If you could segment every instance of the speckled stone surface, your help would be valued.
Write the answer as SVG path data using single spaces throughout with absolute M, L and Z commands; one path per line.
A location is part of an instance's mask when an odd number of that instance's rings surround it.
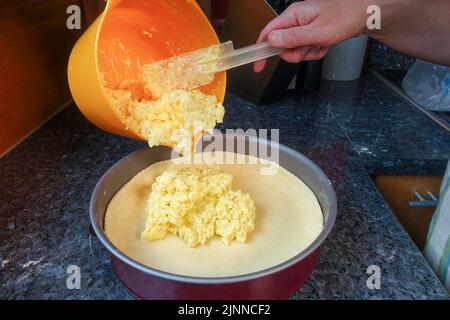
M 382 43 L 376 40 L 372 40 L 372 44 L 369 59 L 369 64 L 376 69 L 381 72 L 386 71 L 401 71 L 405 72 L 411 67 L 415 60 L 415 58 L 411 56 L 398 52 L 386 46 Z
M 331 179 L 336 190 L 339 204 L 339 211 L 334 229 L 322 247 L 320 263 L 307 283 L 292 299 L 419 299 L 448 298 L 447 294 L 416 247 L 386 204 L 372 181 L 371 175 L 379 173 L 406 174 L 443 174 L 447 161 L 450 157 L 450 136 L 437 125 L 398 98 L 374 77 L 366 74 L 358 81 L 345 83 L 323 82 L 321 92 L 300 96 L 289 94 L 279 102 L 263 106 L 256 106 L 230 94 L 224 103 L 227 109 L 226 122 L 220 128 L 279 128 L 281 142 L 305 154 L 318 164 Z M 0 160 L 0 299 L 128 299 L 132 298 L 113 276 L 106 251 L 95 237 L 89 235 L 88 209 L 91 192 L 101 175 L 115 162 L 145 144 L 107 134 L 93 127 L 74 106 L 70 106 Z M 70 290 L 66 288 L 67 269 L 71 264 L 81 267 L 81 290 Z M 368 290 L 366 269 L 371 265 L 379 265 L 381 272 L 381 290 Z

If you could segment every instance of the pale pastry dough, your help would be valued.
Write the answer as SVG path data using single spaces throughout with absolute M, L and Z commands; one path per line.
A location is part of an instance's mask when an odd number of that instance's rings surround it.
M 228 247 L 221 242 L 220 238 L 216 238 L 197 248 L 190 248 L 180 239 L 171 234 L 162 240 L 150 242 L 140 239 L 147 218 L 145 210 L 149 193 L 155 178 L 164 172 L 176 168 L 199 166 L 192 164 L 177 164 L 172 160 L 156 163 L 139 173 L 114 196 L 108 207 L 105 219 L 105 233 L 114 245 L 131 258 L 154 269 L 180 275 L 203 277 L 221 277 L 241 275 L 260 271 L 277 265 L 293 257 L 308 247 L 318 236 L 323 228 L 323 215 L 319 204 L 313 192 L 297 177 L 281 167 L 275 175 L 261 175 L 261 168 L 268 164 L 245 164 L 223 165 L 209 165 L 208 167 L 232 174 L 234 178 L 233 187 L 251 195 L 256 207 L 255 230 L 249 234 L 246 244 L 236 243 Z

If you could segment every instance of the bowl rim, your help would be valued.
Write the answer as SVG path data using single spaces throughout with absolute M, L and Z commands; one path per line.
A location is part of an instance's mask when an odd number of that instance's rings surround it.
M 319 166 L 307 157 L 299 152 L 282 144 L 257 137 L 249 136 L 245 136 L 250 140 L 256 140 L 256 143 L 266 143 L 279 148 L 280 150 L 305 164 L 317 175 L 319 180 L 323 182 L 324 192 L 328 196 L 329 203 L 328 218 L 319 236 L 306 248 L 293 257 L 279 264 L 269 268 L 247 274 L 223 277 L 200 277 L 180 275 L 155 269 L 145 265 L 129 257 L 113 244 L 107 237 L 97 218 L 95 210 L 95 205 L 96 201 L 102 193 L 101 188 L 106 180 L 122 162 L 129 161 L 141 153 L 148 152 L 148 147 L 142 148 L 122 158 L 106 171 L 97 183 L 91 196 L 89 209 L 91 225 L 96 235 L 100 241 L 107 249 L 112 254 L 126 264 L 140 271 L 149 275 L 159 277 L 167 280 L 192 284 L 207 284 L 211 285 L 226 284 L 249 281 L 268 276 L 282 271 L 302 261 L 319 248 L 328 236 L 335 222 L 337 213 L 337 201 L 336 194 L 331 182 Z M 237 135 L 224 134 L 224 136 L 235 136 Z

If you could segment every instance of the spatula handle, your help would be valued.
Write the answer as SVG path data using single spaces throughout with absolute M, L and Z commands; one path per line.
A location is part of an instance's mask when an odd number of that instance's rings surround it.
M 218 71 L 223 71 L 227 70 L 247 64 L 251 63 L 274 56 L 278 55 L 286 51 L 285 49 L 277 48 L 273 47 L 267 42 L 264 42 L 252 45 L 235 50 L 231 50 L 225 53 L 218 64 Z

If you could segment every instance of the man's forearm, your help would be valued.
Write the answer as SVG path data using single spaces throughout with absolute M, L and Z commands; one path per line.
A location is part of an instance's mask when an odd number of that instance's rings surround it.
M 450 0 L 368 0 L 368 4 L 378 5 L 381 9 L 381 30 L 366 30 L 367 34 L 394 49 L 416 57 L 436 63 L 450 66 Z

